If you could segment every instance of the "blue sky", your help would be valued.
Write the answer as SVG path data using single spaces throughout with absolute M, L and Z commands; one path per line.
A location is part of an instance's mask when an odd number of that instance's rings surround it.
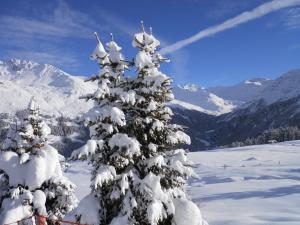
M 1 0 L 0 23 L 0 59 L 17 58 L 28 59 L 43 63 L 49 63 L 59 67 L 72 74 L 79 75 L 90 75 L 97 72 L 98 68 L 97 64 L 89 59 L 89 55 L 95 47 L 93 32 L 97 31 L 104 42 L 109 41 L 109 33 L 113 32 L 116 40 L 123 48 L 124 55 L 129 59 L 135 56 L 136 50 L 131 47 L 132 35 L 140 29 L 139 21 L 144 20 L 146 26 L 153 26 L 154 34 L 160 39 L 164 47 L 191 36 L 202 30 L 219 24 L 246 11 L 252 10 L 260 5 L 271 1 L 259 0 L 156 0 L 149 1 L 139 0 L 122 1 L 112 0 L 108 1 L 96 0 L 53 0 L 49 1 L 31 0 Z M 219 85 L 228 85 L 254 77 L 264 77 L 273 78 L 291 69 L 300 68 L 300 3 L 299 5 L 278 10 L 261 17 L 195 42 L 167 55 L 171 59 L 171 63 L 162 67 L 163 71 L 174 78 L 176 84 L 194 83 L 207 87 Z

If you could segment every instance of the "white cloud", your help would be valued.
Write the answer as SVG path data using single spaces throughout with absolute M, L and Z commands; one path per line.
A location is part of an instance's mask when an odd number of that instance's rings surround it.
M 205 16 L 210 19 L 220 19 L 224 18 L 229 15 L 231 15 L 236 12 L 240 12 L 247 9 L 250 6 L 260 1 L 261 3 L 261 0 L 250 0 L 252 1 L 246 0 L 237 0 L 239 1 L 233 0 L 211 0 L 213 1 L 209 1 L 205 7 L 209 7 L 209 11 L 204 12 Z
M 300 27 L 300 8 L 294 8 L 287 10 L 283 15 L 282 19 L 283 21 L 283 25 L 288 29 L 299 29 Z
M 54 49 L 50 51 L 40 51 L 20 50 L 11 50 L 7 51 L 7 55 L 11 58 L 17 58 L 34 61 L 36 62 L 55 65 L 64 65 L 65 67 L 72 68 L 77 68 L 78 66 L 78 62 L 77 58 L 74 58 L 73 54 L 66 52 L 61 51 L 57 49 Z
M 52 38 L 63 38 L 72 37 L 85 38 L 92 34 L 96 25 L 93 20 L 89 15 L 70 9 L 67 4 L 60 0 L 57 7 L 52 13 L 48 15 L 44 15 L 39 18 L 31 19 L 19 16 L 10 16 L 6 15 L 0 16 L 0 34 L 3 39 L 13 37 L 11 38 L 27 39 L 48 40 Z
M 73 68 L 80 65 L 78 53 L 76 55 L 64 42 L 76 39 L 85 39 L 94 38 L 93 34 L 95 30 L 101 33 L 108 33 L 118 29 L 124 31 L 125 28 L 129 28 L 129 25 L 122 29 L 120 22 L 122 20 L 107 12 L 105 15 L 102 9 L 103 14 L 97 14 L 96 10 L 86 13 L 72 9 L 62 0 L 57 0 L 57 6 L 51 11 L 39 11 L 39 15 L 33 11 L 31 16 L 24 17 L 16 12 L 9 14 L 4 14 L 0 15 L 0 46 L 6 57 L 20 58 L 34 60 L 38 62 L 49 63 L 55 65 L 62 65 Z M 103 16 L 107 16 L 106 20 Z
M 274 0 L 263 4 L 250 11 L 245 12 L 218 25 L 205 29 L 190 37 L 183 40 L 177 42 L 162 49 L 160 52 L 164 54 L 173 52 L 202 39 L 213 35 L 218 33 L 235 27 L 242 24 L 261 17 L 275 11 L 285 8 L 297 5 L 300 5 L 300 0 Z

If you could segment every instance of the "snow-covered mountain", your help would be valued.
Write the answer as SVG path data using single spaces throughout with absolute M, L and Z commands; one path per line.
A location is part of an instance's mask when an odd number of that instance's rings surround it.
M 260 78 L 251 79 L 232 86 L 223 86 L 208 88 L 206 90 L 215 94 L 222 98 L 227 100 L 247 102 L 251 102 L 263 99 L 267 104 L 271 104 L 277 101 L 282 100 L 286 100 L 300 95 L 300 69 L 297 70 L 292 70 L 273 80 L 270 79 Z
M 292 70 L 275 79 L 257 78 L 250 79 L 231 86 L 220 86 L 207 88 L 203 88 L 196 85 L 192 85 L 178 86 L 174 88 L 175 104 L 179 101 L 177 105 L 183 105 L 183 108 L 195 110 L 213 115 L 218 115 L 230 112 L 241 107 L 247 106 L 251 103 L 263 100 L 268 105 L 269 105 L 278 101 L 284 101 L 296 97 L 300 95 L 300 69 L 296 70 Z M 185 102 L 193 105 L 184 105 Z M 196 106 L 201 108 L 193 107 L 191 106 Z
M 92 107 L 92 103 L 86 102 L 79 100 L 80 96 L 95 90 L 95 85 L 89 82 L 84 82 L 84 77 L 77 76 L 73 76 L 51 65 L 45 64 L 39 64 L 31 61 L 12 59 L 7 61 L 0 61 L 0 113 L 5 112 L 14 112 L 24 108 L 28 103 L 31 96 L 35 95 L 41 107 L 41 112 L 49 115 L 53 114 L 73 117 L 85 112 Z M 171 103 L 173 107 L 197 111 L 212 115 L 219 115 L 230 112 L 237 108 L 245 103 L 256 101 L 262 99 L 268 104 L 281 100 L 285 100 L 296 96 L 300 94 L 300 70 L 293 70 L 274 80 L 259 78 L 250 79 L 232 86 L 221 86 L 208 88 L 204 88 L 197 85 L 174 86 L 173 91 L 176 99 Z
M 84 82 L 84 77 L 77 76 L 73 76 L 51 65 L 45 64 L 41 64 L 30 61 L 14 59 L 6 61 L 0 61 L 0 95 L 2 100 L 0 103 L 0 113 L 10 112 L 13 113 L 26 107 L 30 98 L 34 95 L 39 103 L 41 108 L 41 112 L 45 114 L 52 115 L 52 114 L 73 117 L 85 112 L 92 107 L 92 103 L 86 102 L 78 98 L 85 94 L 90 93 L 97 87 L 89 82 Z M 214 115 L 224 114 L 233 110 L 237 106 L 234 102 L 223 99 L 212 93 L 198 86 L 187 86 L 178 86 L 174 87 L 175 100 L 171 103 L 173 107 L 177 107 L 194 110 Z
M 45 64 L 40 64 L 24 60 L 13 59 L 4 62 L 0 61 L 0 95 L 1 99 L 0 104 L 0 113 L 13 113 L 26 107 L 31 97 L 35 96 L 41 108 L 41 112 L 48 115 L 61 115 L 72 117 L 78 116 L 78 114 L 86 112 L 92 105 L 79 99 L 80 96 L 89 93 L 95 89 L 95 86 L 89 82 L 84 82 L 84 77 L 73 76 L 51 65 Z
M 235 101 L 246 102 L 251 101 L 259 96 L 263 89 L 272 81 L 268 79 L 262 78 L 254 78 L 252 79 L 243 81 L 243 82 L 230 86 L 220 86 L 208 88 L 206 90 L 215 94 L 223 98 L 224 99 Z
M 223 145 L 227 145 L 237 141 L 243 141 L 247 138 L 254 138 L 260 135 L 266 130 L 274 128 L 300 126 L 300 70 L 293 70 L 274 80 L 261 79 L 259 78 L 248 80 L 239 84 L 227 87 L 203 88 L 196 85 L 175 86 L 173 90 L 176 99 L 170 104 L 175 114 L 174 122 L 188 127 L 187 131 L 192 139 L 191 151 L 212 148 Z M 83 130 L 82 125 L 73 119 L 69 121 L 66 117 L 74 118 L 88 111 L 93 104 L 79 99 L 79 97 L 95 90 L 96 86 L 90 82 L 84 82 L 84 77 L 72 76 L 53 66 L 29 61 L 12 59 L 4 62 L 0 62 L 0 140 L 5 133 L 9 117 L 1 115 L 1 113 L 8 113 L 12 114 L 26 107 L 31 97 L 35 96 L 40 105 L 42 114 L 49 115 L 54 115 L 52 126 L 54 137 L 58 139 L 56 147 L 66 154 L 70 154 L 71 150 L 66 153 L 65 143 L 71 142 L 77 147 L 89 134 L 85 132 L 78 134 Z M 65 116 L 59 120 L 60 115 Z
M 174 106 L 178 106 L 180 107 L 198 111 L 213 115 L 217 115 L 226 113 L 230 112 L 237 106 L 237 102 L 226 100 L 199 86 L 195 85 L 186 85 L 182 86 L 174 86 L 173 91 L 175 98 L 176 99 L 172 102 Z
M 262 90 L 256 98 L 257 99 L 261 98 L 266 101 L 266 103 L 270 104 L 280 100 L 286 100 L 300 95 L 300 69 L 296 70 L 292 70 L 288 72 L 274 80 L 268 82 L 268 83 Z

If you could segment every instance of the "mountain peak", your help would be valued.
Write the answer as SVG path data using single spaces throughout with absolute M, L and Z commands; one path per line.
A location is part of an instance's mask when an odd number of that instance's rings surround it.
M 295 70 L 291 70 L 284 74 L 280 77 L 279 78 L 287 79 L 292 78 L 294 77 L 299 78 L 300 73 L 300 69 L 293 69 Z
M 252 85 L 261 86 L 267 81 L 269 80 L 265 78 L 253 78 L 251 79 L 245 80 L 243 83 L 243 84 L 248 85 Z
M 37 101 L 41 107 L 41 112 L 47 114 L 62 114 L 67 116 L 74 117 L 79 114 L 90 108 L 92 104 L 83 102 L 78 98 L 81 96 L 91 92 L 96 89 L 96 85 L 84 82 L 84 77 L 73 76 L 49 64 L 40 64 L 32 61 L 16 59 L 11 59 L 0 63 L 0 96 L 7 100 L 0 102 L 0 113 L 9 108 L 12 113 L 27 107 L 27 104 L 32 96 L 36 97 Z
M 179 88 L 185 90 L 192 92 L 197 92 L 199 90 L 204 89 L 200 86 L 195 84 L 188 84 L 184 85 L 178 85 Z
M 26 60 L 24 60 L 13 58 L 6 61 L 2 62 L 2 65 L 4 65 L 8 66 L 11 70 L 15 71 L 19 71 L 23 69 L 25 69 L 29 70 L 38 65 L 40 65 L 37 63 L 32 61 Z

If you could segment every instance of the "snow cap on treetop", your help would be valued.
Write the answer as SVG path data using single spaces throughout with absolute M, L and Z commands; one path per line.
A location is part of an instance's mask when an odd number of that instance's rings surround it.
M 133 47 L 136 47 L 142 49 L 146 51 L 154 51 L 160 44 L 160 43 L 152 34 L 152 26 L 150 29 L 150 34 L 147 33 L 144 28 L 144 24 L 142 20 L 141 22 L 142 32 L 138 33 L 134 35 L 134 39 L 132 43 Z
M 102 43 L 101 42 L 97 33 L 98 32 L 94 32 L 95 37 L 96 35 L 97 45 L 95 49 L 91 55 L 91 58 L 95 60 L 97 59 L 104 60 L 107 55 L 107 53 L 104 48 Z
M 118 68 L 126 67 L 126 65 L 124 63 L 124 58 L 120 51 L 123 49 L 114 41 L 114 38 L 112 32 L 111 35 L 111 41 L 106 44 L 106 46 L 108 49 L 108 57 L 111 63 L 123 64 Z
M 123 49 L 119 46 L 118 45 L 114 40 L 114 37 L 112 33 L 110 33 L 111 39 L 111 41 L 106 44 L 107 48 L 109 48 L 110 51 L 116 51 L 118 52 L 122 50 Z

